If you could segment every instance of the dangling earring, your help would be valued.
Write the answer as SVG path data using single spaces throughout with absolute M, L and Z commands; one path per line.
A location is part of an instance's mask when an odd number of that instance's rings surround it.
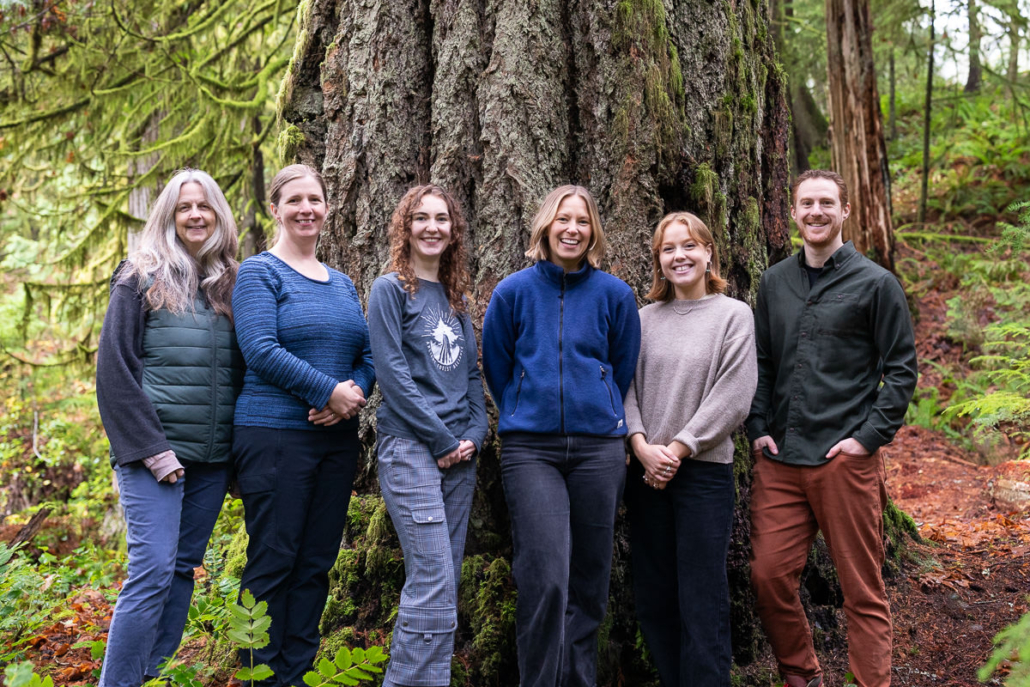
M 663 273 L 659 278 L 659 279 L 663 281 L 667 279 L 666 278 Z
M 711 261 L 709 261 L 707 265 L 706 272 L 706 274 L 711 274 Z

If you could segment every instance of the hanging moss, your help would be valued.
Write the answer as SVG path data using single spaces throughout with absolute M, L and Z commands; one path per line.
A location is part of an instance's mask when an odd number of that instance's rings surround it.
M 281 165 L 286 165 L 293 161 L 296 155 L 298 149 L 305 141 L 305 137 L 302 131 L 297 127 L 292 124 L 285 124 L 280 133 L 277 139 L 277 154 Z

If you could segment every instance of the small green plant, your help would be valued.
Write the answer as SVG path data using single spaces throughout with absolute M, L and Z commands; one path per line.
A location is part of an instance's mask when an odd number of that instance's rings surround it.
M 1008 627 L 1000 632 L 994 639 L 995 649 L 985 665 L 978 671 L 978 679 L 982 682 L 990 678 L 1003 662 L 1011 661 L 1011 672 L 1006 676 L 1004 684 L 1008 687 L 1030 687 L 1030 612 L 1021 618 L 1017 623 Z
M 5 670 L 5 687 L 55 687 L 51 677 L 42 677 L 38 674 L 34 672 L 34 665 L 28 661 L 9 665 Z
M 265 664 L 254 665 L 253 650 L 265 647 L 269 641 L 268 630 L 271 625 L 271 619 L 267 614 L 267 602 L 257 602 L 249 590 L 244 590 L 238 603 L 230 601 L 225 604 L 229 609 L 229 638 L 241 649 L 250 653 L 250 665 L 242 667 L 235 673 L 235 677 L 243 682 L 254 682 L 272 677 L 275 673 Z M 340 685 L 357 685 L 361 681 L 374 680 L 374 674 L 383 673 L 379 665 L 387 660 L 388 656 L 378 645 L 368 649 L 344 647 L 338 650 L 333 660 L 326 658 L 320 659 L 316 670 L 310 671 L 303 676 L 304 683 L 310 687 L 326 687 Z M 191 683 L 176 683 L 193 687 Z M 170 677 L 169 673 L 162 677 Z
M 971 419 L 976 432 L 981 434 L 993 432 L 1004 426 L 1009 436 L 1023 443 L 1022 458 L 1030 456 L 1030 376 L 1030 325 L 1014 324 L 990 325 L 985 331 L 986 337 L 983 347 L 986 353 L 971 360 L 970 364 L 984 368 L 974 373 L 973 377 L 980 379 L 985 392 L 949 407 L 943 417 L 967 417 Z
M 273 671 L 265 664 L 254 665 L 253 650 L 265 647 L 269 642 L 268 630 L 271 624 L 271 618 L 267 614 L 267 601 L 257 602 L 249 590 L 243 590 L 239 603 L 230 603 L 229 629 L 228 634 L 230 638 L 240 649 L 248 651 L 251 665 L 242 667 L 236 672 L 234 677 L 244 682 L 253 682 L 266 679 L 274 675 Z
M 327 687 L 337 685 L 356 685 L 363 681 L 375 679 L 373 673 L 382 673 L 382 669 L 377 665 L 387 660 L 387 656 L 380 646 L 374 646 L 366 650 L 360 648 L 350 649 L 343 647 L 336 654 L 333 661 L 324 658 L 317 664 L 317 671 L 311 671 L 305 674 L 303 678 L 304 683 L 310 687 Z

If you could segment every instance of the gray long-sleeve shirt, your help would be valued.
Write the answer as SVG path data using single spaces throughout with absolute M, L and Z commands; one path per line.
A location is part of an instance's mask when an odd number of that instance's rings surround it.
M 468 314 L 457 315 L 453 313 L 441 284 L 420 279 L 418 291 L 413 297 L 405 291 L 395 272 L 375 279 L 369 300 L 368 315 L 372 353 L 383 399 L 377 414 L 377 430 L 383 433 L 419 441 L 427 445 L 434 458 L 439 458 L 456 449 L 460 440 L 468 439 L 480 450 L 488 428 L 483 388 L 477 362 L 477 349 L 473 327 Z

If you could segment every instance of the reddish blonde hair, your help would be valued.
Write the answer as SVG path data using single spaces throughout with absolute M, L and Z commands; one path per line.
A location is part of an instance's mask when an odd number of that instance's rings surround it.
M 718 254 L 711 231 L 696 215 L 688 212 L 677 212 L 666 215 L 659 223 L 652 238 L 651 249 L 653 268 L 653 282 L 650 290 L 645 298 L 656 301 L 672 301 L 675 297 L 675 291 L 669 281 L 664 279 L 659 258 L 665 232 L 673 224 L 683 224 L 693 240 L 711 249 L 710 271 L 706 276 L 706 294 L 720 294 L 725 292 L 727 282 L 719 276 L 720 268 Z

